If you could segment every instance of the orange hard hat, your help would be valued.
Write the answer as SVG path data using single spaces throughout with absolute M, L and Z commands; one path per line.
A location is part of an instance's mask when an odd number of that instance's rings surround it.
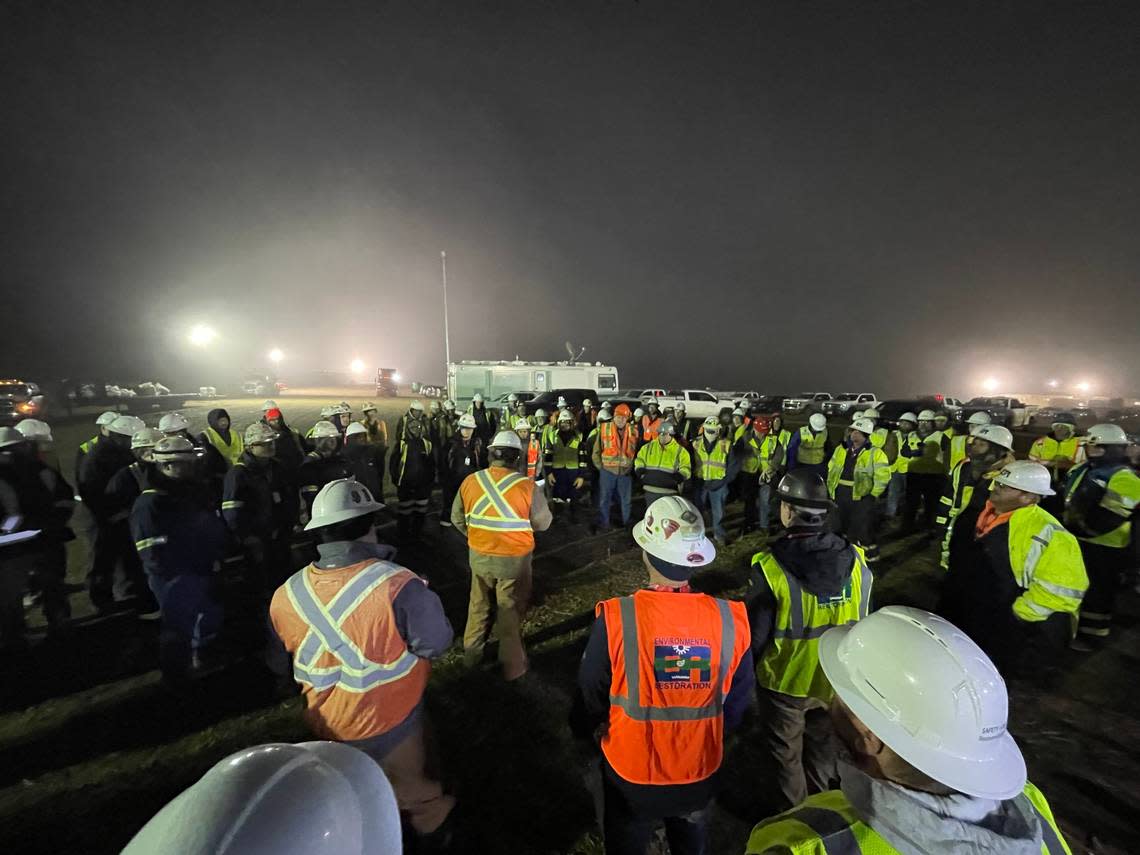
M 624 403 L 620 403 L 614 410 L 614 416 L 621 415 L 627 418 L 631 417 L 631 411 L 628 405 Z

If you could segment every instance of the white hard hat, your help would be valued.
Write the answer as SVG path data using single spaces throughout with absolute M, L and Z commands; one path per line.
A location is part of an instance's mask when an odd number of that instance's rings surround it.
M 165 437 L 160 430 L 147 427 L 137 432 L 131 437 L 131 449 L 144 448 L 152 448 Z
M 3 425 L 0 429 L 0 448 L 2 448 L 27 442 L 27 440 L 19 431 L 14 428 Z
M 607 400 L 602 403 L 601 408 L 613 410 L 613 401 Z
M 346 401 L 347 400 L 342 400 L 338 405 L 346 412 L 351 414 L 352 408 L 350 402 Z
M 321 420 L 315 423 L 311 436 L 315 439 L 326 438 L 340 438 L 340 433 L 336 426 L 329 421 L 325 420 Z
M 573 421 L 574 419 L 573 413 L 568 409 L 562 409 L 558 417 L 558 422 L 565 421 Z
M 1013 437 L 1011 432 L 1003 426 L 991 424 L 985 424 L 973 428 L 970 433 L 971 436 L 999 446 L 1008 450 L 1012 450 L 1013 446 Z
M 827 421 L 825 416 L 820 413 L 814 413 L 809 417 L 808 424 L 811 429 L 817 432 L 821 432 L 827 429 Z
M 593 404 L 592 400 L 589 398 L 584 398 L 582 402 L 582 406 L 588 408 L 592 408 Z
M 719 433 L 720 429 L 720 421 L 714 416 L 708 416 L 703 423 L 703 430 L 714 430 Z
M 162 432 L 155 427 L 143 427 L 145 428 L 131 437 L 131 448 L 154 448 L 158 441 L 163 438 Z
M 517 434 L 513 431 L 504 430 L 497 432 L 488 447 L 491 448 L 509 448 L 521 451 L 522 449 L 521 442 Z
M 189 421 L 182 413 L 176 412 L 164 414 L 160 419 L 158 429 L 164 433 L 172 433 L 181 431 L 189 428 Z
M 932 410 L 924 409 L 918 414 L 917 419 L 919 422 L 924 421 L 933 421 L 935 418 L 935 414 Z
M 637 407 L 633 414 L 634 418 L 640 418 L 645 415 L 645 411 L 641 407 Z
M 46 422 L 36 419 L 24 419 L 16 424 L 16 428 L 26 439 L 34 441 L 44 441 L 49 442 L 53 439 L 50 426 Z
M 1049 471 L 1043 465 L 1030 461 L 1012 461 L 1006 465 L 994 479 L 994 483 L 1004 485 L 1041 496 L 1050 496 L 1055 495 L 1055 491 L 1051 488 L 1051 477 Z
M 857 410 L 852 413 L 852 423 L 862 418 L 863 418 L 863 410 Z
M 538 408 L 535 413 L 535 417 L 540 420 L 546 420 L 547 414 L 545 410 L 541 408 Z
M 600 408 L 597 418 L 599 422 L 608 421 L 612 421 L 613 416 L 611 408 L 605 407 Z
M 458 420 L 458 428 L 466 428 L 475 429 L 477 425 L 474 416 L 469 413 L 463 413 Z
M 345 437 L 349 436 L 363 434 L 367 434 L 367 429 L 361 422 L 352 422 L 347 428 L 345 432 Z
M 264 413 L 271 409 L 278 409 L 278 403 L 271 399 L 266 399 L 262 404 L 262 412 Z
M 679 401 L 674 405 L 674 409 L 678 411 L 686 411 L 686 406 L 684 401 Z
M 327 419 L 333 415 L 334 415 L 334 407 L 330 406 L 325 406 L 320 409 L 319 414 L 321 419 Z
M 992 420 L 991 416 L 987 413 L 983 411 L 979 411 L 972 414 L 967 420 L 967 425 L 986 425 L 991 424 Z
M 132 415 L 118 415 L 115 420 L 108 425 L 108 430 L 114 433 L 127 436 L 132 436 L 140 430 L 146 427 L 142 419 Z
M 677 428 L 676 424 L 670 419 L 666 419 L 661 425 L 659 429 L 659 435 L 664 436 L 675 436 Z
M 680 496 L 668 495 L 657 499 L 647 508 L 644 518 L 633 527 L 633 535 L 635 542 L 650 555 L 670 564 L 691 570 L 709 563 L 715 558 L 716 552 L 714 545 L 705 537 L 704 521 L 700 513 L 692 503 Z
M 478 403 L 483 402 L 483 397 L 481 393 L 476 392 L 473 396 L 472 400 L 474 403 Z
M 366 413 L 372 411 L 377 411 L 377 406 L 372 402 L 367 402 L 362 405 L 361 411 Z
M 351 410 L 344 402 L 331 405 L 328 409 L 330 415 L 341 415 L 350 414 Z
M 567 407 L 568 405 L 566 398 L 563 396 L 559 396 L 557 400 L 556 408 L 561 409 Z
M 420 400 L 416 399 L 411 402 L 409 409 L 421 412 L 425 411 L 424 410 L 424 406 Z
M 215 764 L 201 779 L 166 805 L 127 845 L 123 855 L 150 855 L 161 852 L 185 855 L 238 855 L 242 853 L 273 853 L 287 855 L 396 855 L 402 851 L 400 815 L 393 790 L 380 766 L 364 752 L 338 742 L 309 742 L 298 744 L 269 744 L 244 749 Z
M 935 412 L 934 419 L 937 420 L 949 420 L 949 416 L 946 412 L 942 411 Z
M 510 393 L 507 399 L 508 403 L 517 403 L 519 397 L 514 393 Z
M 1087 445 L 1128 445 L 1130 442 L 1123 428 L 1115 424 L 1103 423 L 1092 426 L 1088 431 L 1087 438 Z
M 198 448 L 187 438 L 183 436 L 165 436 L 153 445 L 155 462 L 173 462 L 181 460 L 191 460 L 202 456 L 203 452 Z
M 513 422 L 513 427 L 515 431 L 524 430 L 528 432 L 531 430 L 531 426 L 525 417 L 516 417 Z
M 380 510 L 385 506 L 375 500 L 368 489 L 353 478 L 344 478 L 329 482 L 318 493 L 313 502 L 311 519 L 305 527 L 306 531 L 339 523 Z
M 875 408 L 872 407 L 863 411 L 863 417 L 869 419 L 878 419 L 881 417 L 879 411 Z
M 114 411 L 106 411 L 99 415 L 95 422 L 97 426 L 109 426 L 119 414 Z
M 256 422 L 249 425 L 246 429 L 244 435 L 244 444 L 247 446 L 272 443 L 277 441 L 278 437 L 276 432 L 266 424 L 260 422 Z
M 852 429 L 860 432 L 867 436 L 873 434 L 875 430 L 875 423 L 869 419 L 862 418 L 855 421 L 851 426 Z
M 444 400 L 443 406 L 445 410 L 454 410 L 456 406 L 455 402 L 451 399 Z
M 981 798 L 1004 800 L 1020 794 L 1027 778 L 1023 756 L 1007 729 L 1008 699 L 1005 684 L 989 658 L 967 635 L 942 618 L 923 610 L 901 606 L 887 606 L 852 625 L 829 629 L 819 640 L 819 657 L 822 668 L 840 699 L 884 744 L 918 770 L 955 791 Z
M 898 422 L 908 421 L 912 423 L 917 423 L 918 419 L 914 412 L 908 411 L 899 416 Z
M 738 407 L 732 411 L 732 416 L 739 416 L 743 418 L 746 414 L 742 408 Z

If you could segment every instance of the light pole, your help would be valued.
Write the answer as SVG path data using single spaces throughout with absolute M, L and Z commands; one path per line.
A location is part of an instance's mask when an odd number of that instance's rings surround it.
M 446 383 L 447 367 L 450 363 L 449 331 L 448 318 L 447 289 L 447 276 L 446 251 L 441 251 L 442 284 L 443 292 L 444 323 L 445 341 L 445 381 Z
M 282 350 L 278 348 L 273 348 L 268 355 L 269 358 L 274 364 L 276 368 L 284 357 Z

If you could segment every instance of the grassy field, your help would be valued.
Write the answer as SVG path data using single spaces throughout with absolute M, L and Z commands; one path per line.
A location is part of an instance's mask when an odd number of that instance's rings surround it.
M 297 699 L 277 700 L 259 660 L 251 613 L 231 615 L 245 631 L 234 636 L 231 666 L 201 681 L 189 702 L 165 695 L 155 670 L 155 626 L 126 617 L 93 619 L 81 591 L 72 597 L 78 618 L 74 637 L 57 642 L 37 641 L 27 659 L 0 663 L 0 849 L 15 853 L 115 853 L 155 811 L 225 755 L 248 745 L 305 739 Z M 459 795 L 463 853 L 601 853 L 589 788 L 590 752 L 572 740 L 566 723 L 577 663 L 597 600 L 634 590 L 643 581 L 639 554 L 623 532 L 592 537 L 585 526 L 559 519 L 537 542 L 535 603 L 525 627 L 533 672 L 519 685 L 504 685 L 493 666 L 467 671 L 454 650 L 435 667 L 428 699 L 448 785 Z M 1134 697 L 1140 665 L 1137 597 L 1129 593 L 1111 648 L 1088 658 L 1066 653 L 1064 677 L 1048 688 L 1012 686 L 1012 728 L 1028 757 L 1031 776 L 1046 791 L 1075 851 L 1140 852 L 1140 756 L 1140 721 Z M 731 739 L 715 828 L 715 853 L 741 853 L 750 826 L 766 814 L 754 720 Z M 465 622 L 468 576 L 465 545 L 458 534 L 429 522 L 425 544 L 400 551 L 400 561 L 430 579 L 458 633 Z M 884 540 L 884 570 L 876 584 L 877 603 L 933 604 L 938 582 L 933 545 L 920 540 Z M 734 597 L 742 592 L 759 534 L 734 541 L 695 582 L 704 590 Z M 278 399 L 293 426 L 308 428 L 322 404 L 346 397 L 358 406 L 363 399 L 343 389 Z M 91 424 L 75 423 L 55 427 L 66 473 L 77 443 L 91 434 Z M 259 416 L 259 400 L 221 401 L 241 427 Z M 82 581 L 83 545 L 77 542 L 72 549 L 70 580 Z M 406 399 L 379 402 L 391 426 L 406 406 Z M 187 407 L 195 429 L 204 424 L 206 407 Z M 739 507 L 729 506 L 730 520 L 738 523 Z

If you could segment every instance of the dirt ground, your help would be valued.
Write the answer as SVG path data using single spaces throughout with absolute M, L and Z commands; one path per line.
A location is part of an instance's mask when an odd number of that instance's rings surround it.
M 116 853 L 151 815 L 221 758 L 247 745 L 306 739 L 297 698 L 278 699 L 259 659 L 258 615 L 231 610 L 230 664 L 201 681 L 189 701 L 172 698 L 160 688 L 156 667 L 156 626 L 125 615 L 96 619 L 82 589 L 87 548 L 81 539 L 71 545 L 69 578 L 77 625 L 71 638 L 45 640 L 38 615 L 29 613 L 34 647 L 25 658 L 0 663 L 0 850 L 15 853 Z M 461 851 L 473 853 L 601 853 L 589 787 L 590 752 L 572 740 L 566 723 L 578 660 L 596 601 L 636 589 L 642 581 L 640 558 L 627 533 L 590 535 L 584 522 L 557 519 L 550 532 L 538 535 L 535 601 L 525 627 L 533 672 L 519 685 L 504 685 L 493 665 L 465 670 L 455 649 L 436 665 L 428 696 L 446 780 L 460 798 Z M 1046 793 L 1074 852 L 1140 852 L 1140 719 L 1135 698 L 1140 674 L 1140 597 L 1128 592 L 1110 647 L 1092 656 L 1064 653 L 1060 677 L 1050 686 L 1011 685 L 1011 728 L 1027 756 L 1031 777 Z M 715 853 L 742 853 L 750 826 L 765 816 L 756 723 L 751 717 L 729 743 L 714 833 Z M 401 550 L 397 559 L 426 577 L 441 597 L 457 633 L 465 623 L 468 579 L 465 542 L 454 531 L 437 527 L 433 512 L 424 544 Z M 886 536 L 875 604 L 933 605 L 939 580 L 934 543 Z M 740 596 L 760 535 L 749 535 L 730 544 L 695 582 L 705 591 Z M 365 400 L 350 390 L 303 390 L 277 399 L 291 425 L 306 430 L 324 404 L 346 398 L 357 408 Z M 202 429 L 209 406 L 225 406 L 239 428 L 260 417 L 260 399 L 234 399 L 186 406 L 194 431 Z M 75 446 L 93 433 L 93 415 L 54 426 L 64 473 L 72 473 Z M 377 401 L 391 427 L 408 402 L 406 398 Z M 729 524 L 739 526 L 739 506 L 729 506 Z M 395 528 L 389 517 L 380 537 Z

